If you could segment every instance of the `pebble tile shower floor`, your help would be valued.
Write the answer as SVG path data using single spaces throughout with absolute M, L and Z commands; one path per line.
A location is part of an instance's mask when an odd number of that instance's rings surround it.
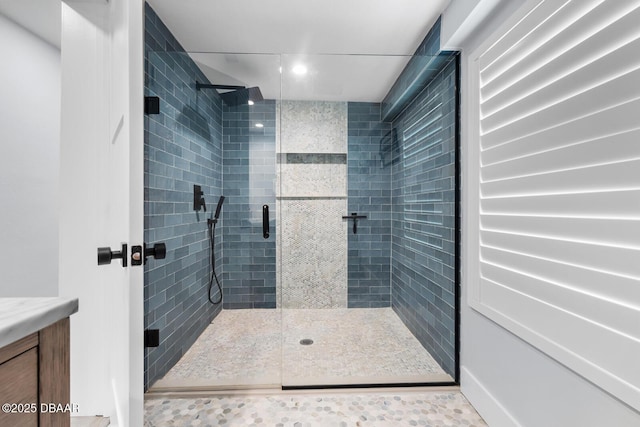
M 175 366 L 165 376 L 151 387 L 151 391 L 197 387 L 223 388 L 240 386 L 321 385 L 380 383 L 443 382 L 452 380 L 438 365 L 390 308 L 374 309 L 317 309 L 255 310 L 223 310 Z M 313 339 L 312 345 L 300 345 L 302 339 Z M 285 336 L 281 338 L 281 327 Z
M 145 427 L 178 426 L 184 427 L 199 426 L 237 426 L 319 427 L 432 426 L 457 426 L 478 427 L 487 425 L 460 392 L 422 391 L 400 391 L 396 392 L 366 392 L 293 394 L 230 396 L 167 399 L 163 398 L 152 398 L 145 401 Z

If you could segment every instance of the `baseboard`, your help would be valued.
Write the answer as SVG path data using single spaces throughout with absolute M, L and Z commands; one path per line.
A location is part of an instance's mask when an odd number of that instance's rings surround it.
M 81 416 L 77 417 L 71 417 L 71 424 L 70 422 L 71 427 L 105 427 L 110 426 L 110 421 L 109 417 L 95 416 L 97 417 L 87 416 Z
M 461 392 L 474 407 L 487 423 L 491 427 L 522 427 L 505 408 L 500 403 L 484 386 L 476 377 L 463 366 L 461 366 Z

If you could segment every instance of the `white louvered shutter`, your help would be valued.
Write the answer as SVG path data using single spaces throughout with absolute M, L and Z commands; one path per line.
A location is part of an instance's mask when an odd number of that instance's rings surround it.
M 549 0 L 527 3 L 523 14 L 471 57 L 476 59 L 470 73 L 477 85 L 478 169 L 479 174 L 477 208 L 479 238 L 477 248 L 479 281 L 473 283 L 471 306 L 633 407 L 640 410 L 640 0 L 576 1 Z

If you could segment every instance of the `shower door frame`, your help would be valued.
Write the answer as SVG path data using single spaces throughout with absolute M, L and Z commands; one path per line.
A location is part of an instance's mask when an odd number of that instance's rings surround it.
M 284 354 L 282 345 L 287 328 L 284 322 L 283 312 L 281 266 L 282 256 L 276 256 L 276 269 L 275 276 L 276 302 L 274 310 L 279 310 L 280 322 L 280 385 L 282 389 L 347 388 L 374 387 L 438 386 L 459 385 L 460 373 L 459 357 L 460 351 L 460 233 L 460 138 L 459 130 L 460 114 L 460 62 L 459 55 L 454 58 L 456 62 L 455 79 L 456 83 L 455 94 L 456 113 L 455 118 L 455 151 L 456 155 L 454 167 L 455 172 L 455 255 L 454 259 L 455 267 L 454 306 L 455 352 L 455 373 L 453 381 L 431 381 L 427 382 L 399 381 L 364 381 L 352 383 L 337 381 L 325 384 L 306 384 L 292 385 L 283 380 L 284 369 L 288 364 Z M 276 238 L 276 251 L 281 251 L 282 229 L 282 209 L 280 209 L 279 197 L 281 189 L 281 164 L 277 161 L 282 154 L 281 145 L 282 141 L 282 85 L 282 74 L 280 74 L 280 92 L 279 97 L 271 102 L 275 102 L 275 162 L 275 198 L 276 208 L 275 215 L 272 214 L 271 221 L 276 223 L 276 235 L 270 234 L 270 238 Z M 227 198 L 223 211 L 223 218 L 221 222 L 221 234 L 230 233 L 229 236 L 240 232 L 227 228 L 232 225 L 230 222 L 236 214 L 232 208 L 234 201 L 235 195 L 227 192 L 229 187 L 223 181 L 222 192 Z M 248 116 L 241 118 L 242 122 L 238 122 L 236 130 L 244 135 L 260 135 L 260 129 L 254 129 L 251 113 L 251 107 L 246 107 Z M 225 296 L 230 294 L 229 280 L 233 274 L 233 269 L 229 268 L 228 261 L 224 261 L 229 255 L 223 254 L 223 262 L 220 266 Z M 347 158 L 345 167 L 347 171 L 344 202 L 345 210 L 336 214 L 341 217 L 346 214 L 349 206 L 348 157 L 349 148 L 348 143 L 348 131 L 345 131 L 345 149 Z M 258 233 L 259 223 L 261 216 L 259 211 L 263 203 L 249 203 L 251 207 L 247 205 L 243 209 L 247 208 L 251 210 L 251 222 L 256 223 L 252 234 Z M 350 233 L 352 225 L 343 220 L 343 227 L 340 232 Z M 238 243 L 243 242 L 238 247 L 244 250 L 249 240 L 243 239 L 235 235 Z M 249 159 L 246 164 L 248 173 L 254 170 Z M 227 165 L 223 162 L 222 168 L 234 168 L 234 162 Z M 253 118 L 263 117 L 264 111 L 254 110 L 258 115 Z M 282 54 L 267 56 L 277 56 L 282 65 Z M 342 101 L 346 106 L 348 114 L 349 101 Z M 346 279 L 348 281 L 348 261 L 344 260 L 347 264 Z M 230 55 L 227 53 L 210 53 L 216 55 Z M 251 236 L 262 241 L 262 236 Z M 349 251 L 347 240 L 346 253 L 348 257 Z M 250 143 L 252 138 L 248 138 L 246 143 Z M 224 147 L 221 154 L 224 160 Z M 256 293 L 252 290 L 249 297 Z M 227 308 L 241 308 L 235 306 L 231 306 Z M 246 387 L 256 386 L 251 384 Z M 253 182 L 250 176 L 249 182 Z M 206 194 L 208 198 L 212 194 Z M 227 124 L 222 129 L 226 129 Z M 250 299 L 246 301 L 254 301 Z

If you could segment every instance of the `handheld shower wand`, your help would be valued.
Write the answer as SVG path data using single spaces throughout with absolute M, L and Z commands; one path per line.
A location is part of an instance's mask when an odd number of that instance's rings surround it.
M 214 218 L 217 219 L 219 218 L 220 213 L 222 206 L 223 203 L 225 199 L 225 196 L 220 196 L 215 212 Z
M 216 224 L 219 218 L 220 213 L 221 211 L 222 205 L 225 199 L 225 196 L 220 196 L 213 218 L 208 219 L 208 224 L 211 225 L 210 223 Z

